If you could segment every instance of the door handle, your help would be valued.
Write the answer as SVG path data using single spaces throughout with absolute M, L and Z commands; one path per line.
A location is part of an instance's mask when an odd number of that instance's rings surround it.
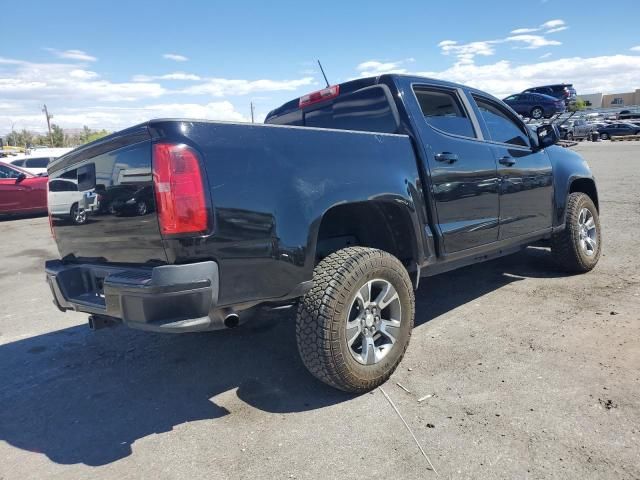
M 439 162 L 442 162 L 451 164 L 457 161 L 458 159 L 458 155 L 450 152 L 443 152 L 435 155 L 435 160 Z
M 499 163 L 506 166 L 513 166 L 516 162 L 513 158 L 508 156 L 505 156 L 499 159 Z

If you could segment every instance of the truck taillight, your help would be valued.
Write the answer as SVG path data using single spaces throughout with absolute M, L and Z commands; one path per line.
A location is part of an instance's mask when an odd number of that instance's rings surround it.
M 337 97 L 339 94 L 339 85 L 334 85 L 318 91 L 310 93 L 299 98 L 299 108 L 302 108 L 312 104 L 331 99 Z
M 208 230 L 208 215 L 200 164 L 197 153 L 185 144 L 156 143 L 153 146 L 153 177 L 160 230 L 163 235 L 171 235 L 189 233 L 202 233 Z

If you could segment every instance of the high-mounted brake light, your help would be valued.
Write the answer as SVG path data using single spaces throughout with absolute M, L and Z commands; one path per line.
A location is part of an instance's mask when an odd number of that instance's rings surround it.
M 299 108 L 305 107 L 309 105 L 323 101 L 337 97 L 339 94 L 339 85 L 334 85 L 318 91 L 310 93 L 299 98 Z
M 196 152 L 185 144 L 157 143 L 153 146 L 153 177 L 160 230 L 163 235 L 168 235 L 205 232 L 208 227 L 208 216 L 202 177 L 199 160 Z

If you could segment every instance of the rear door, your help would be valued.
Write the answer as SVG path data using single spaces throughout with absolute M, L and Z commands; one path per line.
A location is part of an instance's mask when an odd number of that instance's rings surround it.
M 500 103 L 488 97 L 474 93 L 473 97 L 485 136 L 490 144 L 498 164 L 497 169 L 500 186 L 500 220 L 499 239 L 505 239 L 533 233 L 551 227 L 553 210 L 553 182 L 551 162 L 545 150 L 533 150 L 527 127 Z
M 479 126 L 474 116 L 469 113 L 471 109 L 467 97 L 462 89 L 417 84 L 413 86 L 414 97 L 406 101 L 417 101 L 417 107 L 410 110 L 422 113 L 422 118 L 415 119 L 414 123 L 424 148 L 430 174 L 431 190 L 437 217 L 436 222 L 443 240 L 445 253 L 451 253 L 497 241 L 499 208 L 497 168 L 491 146 L 483 142 Z

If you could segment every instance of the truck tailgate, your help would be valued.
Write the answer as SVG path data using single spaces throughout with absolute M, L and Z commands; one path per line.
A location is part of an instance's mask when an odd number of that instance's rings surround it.
M 146 126 L 142 125 L 122 131 L 69 153 L 49 166 L 49 201 L 52 229 L 62 258 L 99 262 L 128 263 L 165 263 L 167 260 L 157 219 L 152 176 L 152 156 L 151 137 Z

